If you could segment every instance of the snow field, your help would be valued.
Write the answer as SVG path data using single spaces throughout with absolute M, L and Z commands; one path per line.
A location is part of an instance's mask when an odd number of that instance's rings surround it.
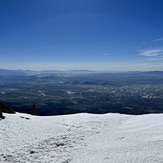
M 86 114 L 79 114 L 59 116 L 41 117 L 25 114 L 17 113 L 15 114 L 3 114 L 6 118 L 0 121 L 1 126 L 0 135 L 0 162 L 5 163 L 157 163 L 163 163 L 163 114 L 154 114 L 134 116 L 135 115 L 107 114 L 100 115 Z

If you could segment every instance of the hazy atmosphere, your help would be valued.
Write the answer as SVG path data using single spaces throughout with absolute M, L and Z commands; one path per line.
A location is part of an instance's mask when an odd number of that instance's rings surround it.
M 9 69 L 51 70 L 106 70 L 115 71 L 120 70 L 125 71 L 138 70 L 142 71 L 163 70 L 163 35 L 162 31 L 163 27 L 163 12 L 162 8 L 163 4 L 162 0 L 84 0 L 19 0 L 0 0 L 0 68 Z

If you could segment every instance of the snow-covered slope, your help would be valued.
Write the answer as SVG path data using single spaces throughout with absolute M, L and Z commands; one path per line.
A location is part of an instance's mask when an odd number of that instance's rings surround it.
M 92 163 L 163 163 L 163 114 L 144 115 L 138 116 L 114 114 L 95 115 L 89 114 L 81 114 L 50 117 L 40 117 L 17 113 L 16 115 L 4 114 L 6 118 L 0 121 L 0 162 L 3 163 L 46 163 Z

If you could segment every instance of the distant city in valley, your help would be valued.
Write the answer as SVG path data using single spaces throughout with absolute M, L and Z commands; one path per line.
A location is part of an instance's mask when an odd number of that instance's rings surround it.
M 134 114 L 159 113 L 163 113 L 163 71 L 139 72 L 118 72 L 114 73 L 108 72 L 80 71 L 42 71 L 38 72 L 34 71 L 12 70 L 6 70 L 0 69 L 0 102 L 4 103 L 8 105 L 18 112 L 31 113 L 33 112 L 33 104 L 35 108 L 35 114 L 43 116 L 48 115 L 59 115 L 77 113 L 85 112 L 90 113 L 111 113 Z

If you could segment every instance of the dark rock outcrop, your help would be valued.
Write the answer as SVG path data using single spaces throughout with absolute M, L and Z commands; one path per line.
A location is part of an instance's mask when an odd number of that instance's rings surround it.
M 9 113 L 14 114 L 15 112 L 13 109 L 6 105 L 2 103 L 0 103 L 0 112 L 5 113 Z
M 1 111 L 0 113 L 0 117 L 1 119 L 5 119 L 5 118 L 2 113 Z

